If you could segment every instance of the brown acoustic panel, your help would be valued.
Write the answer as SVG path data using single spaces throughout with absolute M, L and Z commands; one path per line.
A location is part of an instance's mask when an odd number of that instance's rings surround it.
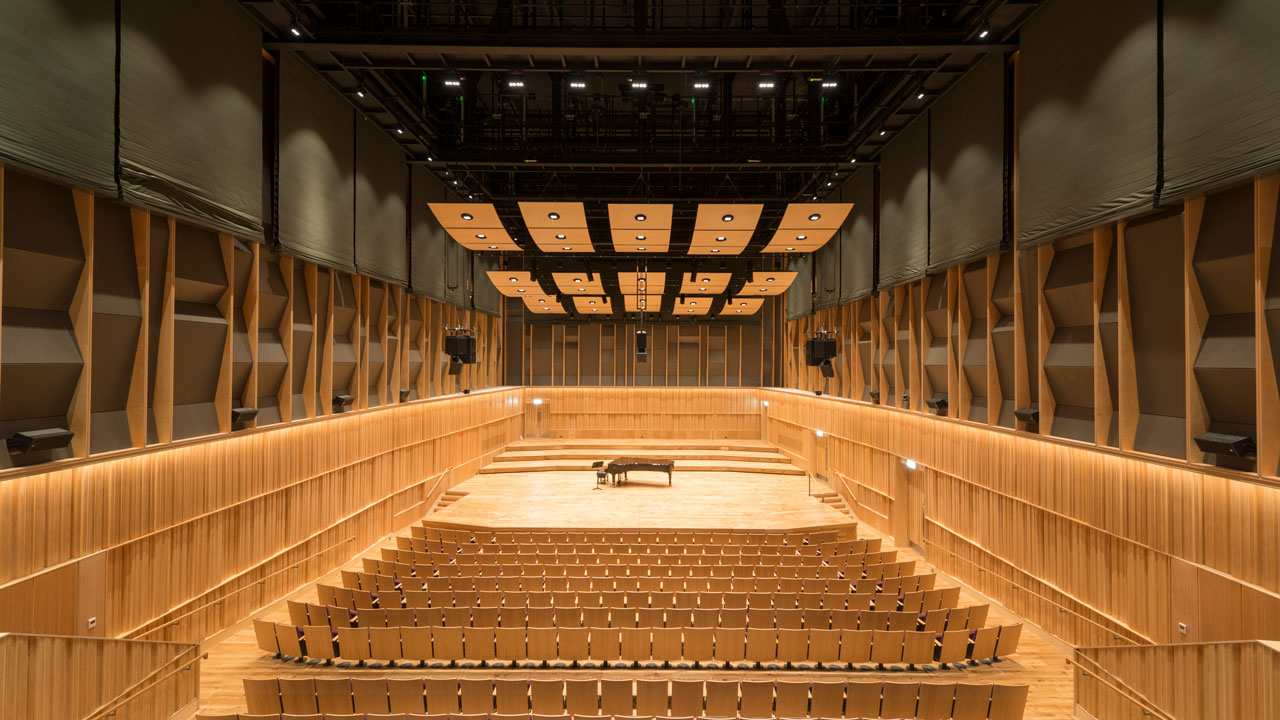
M 601 326 L 597 324 L 587 324 L 582 326 L 579 331 L 579 348 L 580 354 L 579 377 L 579 385 L 588 386 L 600 386 L 601 346 Z
M 385 291 L 380 282 L 371 282 L 368 295 L 369 305 L 367 312 L 368 321 L 366 353 L 367 353 L 368 405 L 372 407 L 383 404 L 379 394 L 379 379 L 385 359 L 382 347 L 382 329 L 381 316 Z
M 246 320 L 243 310 L 250 280 L 253 258 L 248 246 L 237 243 L 233 247 L 233 270 L 234 302 L 232 349 L 232 389 L 231 396 L 233 405 L 238 406 L 243 402 L 245 388 L 253 365 L 252 355 Z
M 67 313 L 7 306 L 4 310 L 4 321 L 0 329 L 0 359 L 3 365 L 0 375 L 4 390 L 0 395 L 0 418 L 5 420 L 65 415 L 81 371 L 82 360 Z M 65 419 L 56 426 L 65 427 Z
M 1039 376 L 1038 323 L 1038 304 L 1037 295 L 1038 279 L 1036 250 L 1016 252 L 1018 280 L 1021 291 L 1021 314 L 1025 343 L 1027 375 L 1029 379 L 1028 386 L 1030 406 L 1034 407 L 1038 406 L 1039 384 L 1037 380 Z
M 895 375 L 896 355 L 896 332 L 895 309 L 896 299 L 891 291 L 881 291 L 881 308 L 880 315 L 881 331 L 880 335 L 881 343 L 878 355 L 883 384 L 878 388 L 881 392 L 880 403 L 896 407 L 898 403 L 898 392 Z
M 1116 244 L 1112 242 L 1109 258 L 1106 263 L 1107 270 L 1103 280 L 1104 284 L 1099 312 L 1099 339 L 1108 385 L 1112 412 L 1106 444 L 1111 447 L 1119 447 L 1119 410 L 1118 315 L 1118 253 Z
M 992 293 L 992 301 L 996 315 L 993 319 L 991 343 L 993 356 L 988 361 L 995 364 L 1002 400 L 999 407 L 991 410 L 998 413 L 997 422 L 1002 427 L 1016 427 L 1014 414 L 1016 390 L 1015 383 L 1015 336 L 1014 269 L 1014 256 L 1010 251 L 999 255 Z
M 131 440 L 125 411 L 141 323 L 141 304 L 129 212 L 124 206 L 99 198 L 95 203 L 93 330 L 90 453 L 96 453 L 131 447 Z
M 604 325 L 600 327 L 600 354 L 599 385 L 604 386 L 612 386 L 619 383 L 615 380 L 615 368 L 621 368 L 623 363 L 619 362 L 619 352 L 615 347 L 630 330 L 630 326 Z
M 742 345 L 742 325 L 733 325 L 724 327 L 725 338 L 724 343 L 725 365 L 725 373 L 726 377 L 724 384 L 731 386 L 738 386 L 743 384 L 741 380 L 741 356 L 745 349 Z
M 912 290 L 912 286 L 906 286 L 901 296 L 901 306 L 898 314 L 896 336 L 894 345 L 896 356 L 895 361 L 900 369 L 901 379 L 901 385 L 894 396 L 894 404 L 899 407 L 909 407 L 910 399 L 913 390 L 910 373 L 911 367 L 910 351 L 911 347 L 910 314 L 912 306 L 908 298 Z
M 575 386 L 579 384 L 579 364 L 580 360 L 579 333 L 580 326 L 567 326 L 563 327 L 564 334 L 563 357 L 562 361 L 563 373 L 563 380 L 561 384 L 568 386 Z
M 1184 459 L 1186 449 L 1184 332 L 1183 219 L 1180 209 L 1157 213 L 1129 223 L 1125 229 L 1126 251 L 1139 410 L 1135 447 L 1138 451 Z
M 985 423 L 989 421 L 987 374 L 986 312 L 987 308 L 987 261 L 983 259 L 969 264 L 962 273 L 967 305 L 971 317 L 962 364 L 970 394 L 968 419 L 975 422 Z
M 293 351 L 295 359 L 291 391 L 293 396 L 292 405 L 293 420 L 306 418 L 306 406 L 304 402 L 304 390 L 307 377 L 308 365 L 313 339 L 320 338 L 312 322 L 311 303 L 307 288 L 306 275 L 306 263 L 298 261 L 294 263 L 294 289 L 295 297 L 293 307 Z M 319 379 L 317 372 L 315 381 L 318 387 Z M 317 352 L 317 364 L 321 357 Z
M 553 361 L 552 344 L 553 327 L 549 325 L 537 324 L 527 326 L 530 334 L 530 347 L 531 383 L 535 385 L 547 386 L 551 385 L 552 365 Z
M 714 387 L 724 387 L 727 370 L 726 357 L 726 326 L 720 325 L 718 326 L 703 326 L 699 329 L 704 333 L 704 340 L 706 344 L 706 354 L 704 362 L 706 385 Z
M 1044 294 L 1054 331 L 1044 357 L 1044 370 L 1055 404 L 1051 435 L 1088 442 L 1094 442 L 1093 387 L 1094 382 L 1093 319 L 1093 265 L 1091 233 L 1084 233 L 1058 241 L 1045 282 Z
M 180 222 L 176 226 L 173 398 L 174 405 L 173 432 L 175 440 L 217 433 L 219 425 L 214 404 L 221 372 L 221 360 L 226 340 L 226 321 L 217 305 L 225 293 L 228 284 L 218 236 L 209 230 Z
M 741 336 L 740 344 L 741 354 L 741 384 L 745 387 L 750 387 L 763 385 L 761 356 L 763 349 L 763 326 L 759 324 L 749 324 L 740 326 Z
M 871 310 L 874 299 L 869 298 L 860 301 L 857 322 L 860 328 L 859 356 L 864 378 L 866 378 L 865 388 L 862 400 L 870 400 L 870 392 L 878 388 L 878 377 L 876 371 L 876 360 L 872 357 L 873 351 L 873 328 Z M 945 387 L 945 376 L 943 384 Z
M 699 340 L 700 325 L 679 325 L 677 329 L 679 341 L 679 386 L 697 386 L 701 384 L 702 362 Z
M 259 414 L 256 419 L 256 427 L 282 421 L 278 405 L 278 395 L 287 365 L 287 360 L 279 330 L 285 312 L 288 296 L 287 286 L 278 258 L 263 250 L 259 255 L 258 346 L 258 369 L 257 382 Z

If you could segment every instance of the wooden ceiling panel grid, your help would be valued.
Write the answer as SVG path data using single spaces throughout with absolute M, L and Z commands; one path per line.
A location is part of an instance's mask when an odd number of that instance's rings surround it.
M 531 229 L 579 228 L 584 230 L 587 226 L 584 204 L 580 202 L 560 201 L 551 202 L 519 202 L 519 207 L 527 228 Z
M 530 237 L 541 250 L 549 253 L 570 252 L 583 253 L 594 252 L 589 233 L 585 227 L 577 228 L 564 227 L 562 228 L 529 228 Z
M 459 229 L 465 230 L 476 229 L 495 229 L 504 227 L 494 206 L 487 203 L 428 203 L 429 208 L 433 213 L 442 227 L 448 230 Z
M 638 294 L 642 285 L 651 292 L 656 289 L 660 293 L 665 286 L 665 272 L 618 272 L 618 282 L 620 290 L 623 294 Z
M 744 231 L 754 231 L 757 225 L 763 209 L 763 204 L 725 204 L 703 203 L 698 206 L 695 224 L 695 230 L 702 230 L 722 232 L 731 230 Z
M 454 240 L 467 249 L 475 251 L 519 251 L 521 250 L 504 228 L 480 228 L 446 228 L 446 230 Z
M 545 295 L 539 283 L 534 280 L 528 271 L 519 271 L 497 270 L 486 273 L 494 287 L 502 294 L 509 297 L 522 297 L 526 295 Z M 524 294 L 518 291 L 525 290 Z
M 615 251 L 631 253 L 637 252 L 658 253 L 665 253 L 669 249 L 671 233 L 671 229 L 648 229 L 642 230 L 614 228 L 611 232 L 612 236 L 612 243 Z
M 661 311 L 662 299 L 662 295 L 658 294 L 648 294 L 644 295 L 636 294 L 624 294 L 624 310 L 627 312 L 641 312 L 656 313 Z
M 575 308 L 579 312 L 585 314 L 607 314 L 612 312 L 611 302 L 609 298 L 604 296 L 584 296 L 573 298 Z
M 764 302 L 764 297 L 759 297 L 737 296 L 727 300 L 721 314 L 734 314 L 749 315 L 754 314 L 760 310 Z
M 709 230 L 695 229 L 692 234 L 688 254 L 693 255 L 735 255 L 740 254 L 745 250 L 753 235 L 753 230 Z
M 711 306 L 712 302 L 712 298 L 689 298 L 682 300 L 678 298 L 677 299 L 672 313 L 678 316 L 692 315 L 697 316 L 707 314 Z
M 610 227 L 615 230 L 650 230 L 665 229 L 669 230 L 672 226 L 673 204 L 621 204 L 615 203 L 608 206 Z

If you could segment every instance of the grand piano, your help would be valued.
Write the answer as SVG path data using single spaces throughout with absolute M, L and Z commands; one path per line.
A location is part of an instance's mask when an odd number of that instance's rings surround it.
M 627 474 L 631 471 L 644 472 L 666 472 L 668 480 L 668 485 L 672 485 L 672 471 L 675 463 L 671 460 L 631 457 L 624 457 L 612 460 L 606 464 L 597 462 L 596 466 L 604 472 L 597 472 L 597 482 L 610 482 L 615 486 L 630 479 Z

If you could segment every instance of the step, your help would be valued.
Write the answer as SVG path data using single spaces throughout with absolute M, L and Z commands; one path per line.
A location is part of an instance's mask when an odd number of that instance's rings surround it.
M 734 461 L 680 459 L 675 459 L 674 470 L 679 471 L 710 472 L 738 472 L 789 475 L 803 475 L 804 471 L 790 464 L 770 462 Z M 481 469 L 480 474 L 529 472 L 572 471 L 590 471 L 592 460 L 530 460 L 492 463 Z
M 688 439 L 682 440 L 631 438 L 605 439 L 576 439 L 572 438 L 554 439 L 539 438 L 515 441 L 506 447 L 510 450 L 567 450 L 571 449 L 596 450 L 603 448 L 633 448 L 639 446 L 671 450 L 725 450 L 777 452 L 777 448 L 765 441 L 759 440 L 705 439 Z
M 598 460 L 626 456 L 649 456 L 675 460 L 683 459 L 698 460 L 741 460 L 745 461 L 786 463 L 790 460 L 784 455 L 775 451 L 695 449 L 677 449 L 650 446 L 645 444 L 629 444 L 631 445 L 593 448 L 506 450 L 494 458 L 494 462 L 509 462 L 542 459 L 547 460 Z

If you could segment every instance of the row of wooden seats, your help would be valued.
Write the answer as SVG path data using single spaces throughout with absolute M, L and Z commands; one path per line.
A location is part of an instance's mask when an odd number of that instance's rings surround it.
M 254 629 L 259 648 L 274 655 L 331 660 L 338 657 L 362 663 L 369 660 L 455 663 L 459 660 L 512 663 L 528 661 L 535 667 L 554 662 L 644 663 L 743 664 L 754 667 L 773 664 L 858 665 L 866 663 L 919 665 L 936 662 L 945 664 L 1007 656 L 1016 650 L 1022 625 L 999 626 L 939 633 L 895 630 L 797 630 L 766 628 L 597 628 L 358 627 L 300 626 L 254 619 Z
M 322 603 L 342 606 L 352 609 L 380 607 L 472 607 L 486 603 L 490 606 L 513 606 L 544 602 L 547 598 L 534 594 L 547 591 L 524 591 L 464 590 L 434 591 L 390 588 L 371 590 L 334 586 L 318 582 L 317 589 Z M 913 593 L 933 590 L 936 574 L 926 574 L 884 579 L 863 579 L 845 585 L 843 580 L 836 591 L 823 593 L 803 593 L 789 587 L 771 591 L 752 591 L 770 595 L 771 607 L 786 607 L 794 600 L 793 607 L 811 607 L 815 605 L 828 609 L 870 609 L 861 605 L 868 597 L 873 604 L 876 596 L 906 597 Z M 689 604 L 689 593 L 697 593 L 698 607 L 747 608 L 753 593 L 703 589 L 682 591 L 682 604 Z M 604 591 L 588 589 L 582 590 L 552 591 L 549 604 L 541 607 L 568 607 L 601 606 L 605 598 Z
M 459 557 L 468 556 L 487 556 L 496 554 L 593 556 L 605 557 L 613 555 L 640 557 L 716 556 L 767 557 L 797 555 L 831 557 L 880 551 L 882 543 L 880 538 L 825 542 L 816 544 L 788 545 L 659 544 L 647 545 L 604 543 L 470 544 L 454 545 L 437 543 L 415 535 L 401 536 L 395 538 L 398 547 Z
M 438 541 L 445 545 L 538 545 L 603 544 L 626 545 L 635 547 L 664 545 L 785 546 L 795 547 L 857 539 L 857 524 L 846 525 L 834 530 L 796 531 L 729 531 L 649 530 L 637 531 L 597 530 L 497 531 L 480 528 L 455 529 L 431 527 L 424 525 L 411 527 L 412 536 Z
M 1027 685 L 858 681 L 840 682 L 736 681 L 595 679 L 570 680 L 439 678 L 342 678 L 244 679 L 247 707 L 250 713 L 426 713 L 457 718 L 459 714 L 508 720 L 530 717 L 655 718 L 735 718 L 917 718 L 921 720 L 1020 720 L 1026 705 Z
M 402 589 L 413 589 L 413 583 L 420 582 L 426 591 L 531 593 L 552 593 L 552 602 L 555 606 L 558 598 L 593 592 L 669 592 L 688 597 L 693 593 L 723 592 L 806 593 L 825 593 L 846 594 L 858 592 L 873 592 L 872 587 L 890 587 L 893 592 L 910 592 L 916 589 L 932 589 L 934 574 L 897 575 L 901 582 L 891 582 L 894 578 L 581 578 L 510 577 L 501 578 L 490 575 L 462 578 L 420 578 L 413 574 L 411 565 L 409 574 L 369 573 L 373 575 L 386 575 L 394 580 L 410 579 L 410 587 L 404 588 L 402 583 L 395 583 Z M 380 589 L 390 589 L 381 586 L 393 581 L 374 578 L 374 585 Z
M 831 579 L 869 577 L 893 577 L 915 573 L 915 560 L 885 562 L 866 565 L 853 564 L 845 566 L 825 565 L 779 565 L 775 566 L 721 565 L 636 566 L 511 564 L 499 565 L 461 564 L 426 566 L 415 561 L 408 563 L 415 566 L 413 578 L 423 580 L 428 577 L 482 577 L 565 578 L 572 589 L 574 581 L 592 580 L 610 585 L 627 578 L 638 580 L 697 579 Z
M 295 625 L 328 624 L 332 627 L 379 627 L 398 626 L 538 628 L 705 627 L 776 627 L 782 629 L 895 629 L 939 632 L 957 629 L 975 629 L 984 625 L 990 607 L 985 604 L 961 607 L 932 609 L 925 612 L 876 610 L 776 609 L 771 608 L 704 610 L 683 609 L 594 607 L 582 608 L 494 607 L 365 609 L 354 612 L 342 607 L 288 601 L 290 619 Z M 337 623 L 328 621 L 329 617 L 337 617 Z
M 404 713 L 329 713 L 304 714 L 282 713 L 254 714 L 247 713 L 215 714 L 197 713 L 194 720 L 758 720 L 747 718 L 724 718 L 657 716 L 618 716 L 572 715 L 504 714 L 495 713 L 487 714 L 456 713 L 452 714 Z M 874 720 L 868 718 L 839 720 Z
M 606 573 L 616 576 L 626 576 L 627 572 L 642 577 L 657 576 L 661 577 L 670 576 L 664 567 L 705 567 L 713 569 L 723 567 L 797 567 L 828 566 L 841 567 L 879 564 L 895 561 L 897 550 L 843 555 L 830 557 L 793 555 L 773 556 L 711 555 L 556 555 L 545 556 L 512 554 L 450 556 L 442 553 L 423 553 L 410 549 L 414 554 L 415 564 L 435 568 L 450 565 L 478 565 L 484 569 L 511 565 L 530 566 L 548 566 L 563 565 L 576 569 L 567 571 L 572 576 L 576 574 L 599 576 L 602 567 L 608 569 Z M 499 574 L 492 572 L 483 572 L 479 574 Z

